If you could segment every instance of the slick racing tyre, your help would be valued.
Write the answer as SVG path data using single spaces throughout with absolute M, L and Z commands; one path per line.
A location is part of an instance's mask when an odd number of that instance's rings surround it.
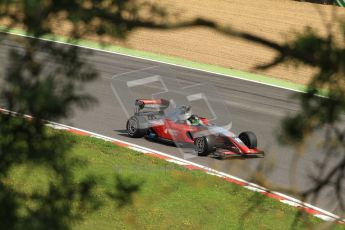
M 140 138 L 145 136 L 147 132 L 147 129 L 142 129 L 138 117 L 134 116 L 132 116 L 132 117 L 128 119 L 126 126 L 127 132 L 130 137 L 135 138 Z
M 206 156 L 215 151 L 214 142 L 214 138 L 211 136 L 205 136 L 201 137 L 197 137 L 194 141 L 194 145 L 196 153 L 197 151 L 198 156 Z
M 257 147 L 257 139 L 256 135 L 253 132 L 247 131 L 240 133 L 239 137 L 242 141 L 248 148 L 252 149 Z

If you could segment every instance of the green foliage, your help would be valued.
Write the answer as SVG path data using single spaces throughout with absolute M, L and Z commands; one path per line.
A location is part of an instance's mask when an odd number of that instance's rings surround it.
M 19 38 L 4 35 L 0 38 L 13 42 L 13 49 L 6 51 L 9 62 L 5 71 L 5 75 L 1 76 L 0 97 L 1 107 L 23 114 L 29 114 L 34 117 L 30 122 L 12 115 L 0 116 L 0 229 L 47 229 L 66 229 L 75 221 L 82 219 L 84 212 L 89 212 L 97 209 L 100 205 L 93 191 L 99 180 L 91 175 L 85 178 L 76 180 L 73 171 L 84 164 L 78 160 L 70 158 L 67 154 L 73 145 L 56 133 L 48 134 L 45 127 L 44 120 L 58 120 L 69 116 L 74 105 L 85 108 L 96 102 L 93 98 L 83 92 L 83 85 L 97 78 L 97 73 L 90 64 L 80 58 L 81 51 L 75 46 L 63 46 L 55 43 L 45 42 L 35 39 Z M 121 38 L 125 38 L 128 32 L 137 27 L 150 27 L 160 23 L 168 15 L 163 8 L 149 3 L 135 0 L 127 1 L 119 0 L 115 1 L 43 0 L 27 0 L 23 1 L 0 1 L 0 19 L 9 19 L 13 25 L 21 24 L 29 34 L 38 37 L 51 33 L 60 21 L 68 21 L 72 27 L 70 35 L 75 38 L 90 33 L 105 34 Z M 30 163 L 33 168 L 44 166 L 51 177 L 43 192 L 36 186 L 30 194 L 8 183 L 10 173 Z M 116 200 L 121 200 L 121 207 L 131 201 L 131 194 L 139 189 L 139 184 L 131 183 L 124 179 L 117 178 L 118 183 L 108 193 Z
M 1 163 L 0 168 L 0 201 L 1 205 L 0 220 L 0 225 L 1 229 L 44 229 L 49 225 L 56 229 L 66 229 L 72 220 L 81 218 L 80 210 L 92 210 L 95 206 L 96 202 L 93 198 L 92 190 L 94 186 L 95 182 L 92 178 L 86 178 L 75 183 L 72 170 L 79 162 L 75 159 L 69 159 L 66 155 L 72 144 L 66 142 L 62 135 L 56 133 L 48 135 L 45 127 L 42 126 L 42 122 L 35 120 L 29 122 L 23 119 L 5 115 L 0 115 L 0 148 L 1 152 L 0 159 Z M 34 189 L 31 193 L 27 193 L 18 188 L 13 187 L 8 181 L 10 173 L 17 170 L 24 165 L 30 165 L 32 169 L 42 166 L 55 178 L 47 186 L 44 192 L 40 191 L 38 187 Z M 22 179 L 26 180 L 24 174 Z
M 96 183 L 95 179 L 91 177 L 75 182 L 72 171 L 80 162 L 76 159 L 69 159 L 66 154 L 72 146 L 59 134 L 47 134 L 44 120 L 57 120 L 68 116 L 72 107 L 77 105 L 83 107 L 90 105 L 94 100 L 80 91 L 80 85 L 91 81 L 97 77 L 96 71 L 79 59 L 79 48 L 71 47 L 64 48 L 57 44 L 41 42 L 34 39 L 17 39 L 16 44 L 24 48 L 8 50 L 9 63 L 4 76 L 1 76 L 0 96 L 1 102 L 1 107 L 24 114 L 31 114 L 34 118 L 30 121 L 12 115 L 0 115 L 0 184 L 1 188 L 0 193 L 1 200 L 0 229 L 46 229 L 48 225 L 56 229 L 66 229 L 74 221 L 82 218 L 82 210 L 94 210 L 97 206 L 97 201 L 94 196 L 93 189 Z M 16 170 L 26 164 L 31 164 L 33 168 L 43 166 L 54 176 L 44 192 L 37 190 L 27 193 L 11 186 L 8 182 L 9 172 Z
M 85 83 L 91 81 L 97 77 L 97 73 L 87 64 L 80 60 L 79 56 L 80 50 L 75 47 L 64 47 L 58 44 L 42 42 L 35 40 L 29 40 L 21 39 L 17 42 L 27 48 L 26 50 L 13 50 L 9 51 L 9 56 L 10 63 L 7 68 L 7 72 L 3 79 L 7 83 L 0 87 L 0 93 L 1 97 L 6 103 L 4 106 L 10 110 L 22 113 L 27 113 L 32 115 L 37 118 L 50 120 L 63 118 L 67 116 L 72 106 L 77 105 L 85 107 L 94 100 L 78 90 L 81 83 Z
M 129 0 L 117 0 L 113 1 L 105 0 L 91 0 L 87 1 L 71 0 L 26 0 L 22 1 L 1 1 L 0 6 L 0 16 L 9 17 L 16 23 L 20 23 L 24 24 L 27 31 L 37 37 L 52 32 L 53 22 L 66 21 L 71 23 L 73 27 L 73 31 L 71 35 L 76 37 L 87 34 L 96 34 L 101 35 L 105 34 L 119 38 L 125 38 L 128 33 L 138 27 L 148 27 L 153 26 L 157 23 L 159 24 L 171 16 L 165 9 L 159 5 L 147 1 Z
M 287 117 L 283 120 L 280 132 L 279 139 L 282 143 L 295 146 L 299 148 L 305 144 L 316 132 L 324 134 L 324 140 L 320 148 L 324 153 L 324 159 L 314 159 L 315 166 L 318 170 L 310 176 L 314 181 L 313 186 L 309 189 L 300 193 L 303 198 L 317 198 L 320 193 L 326 189 L 331 189 L 336 196 L 339 208 L 345 212 L 345 203 L 344 190 L 345 182 L 344 178 L 345 170 L 345 130 L 343 126 L 345 109 L 345 22 L 339 22 L 341 34 L 333 34 L 331 29 L 326 37 L 321 36 L 316 32 L 310 28 L 306 28 L 304 32 L 296 35 L 294 39 L 283 44 L 279 44 L 256 36 L 249 35 L 245 33 L 237 33 L 237 35 L 251 41 L 261 44 L 277 51 L 279 53 L 272 62 L 257 68 L 268 68 L 283 63 L 292 63 L 297 66 L 309 66 L 315 68 L 317 71 L 308 84 L 307 93 L 299 94 L 301 110 L 296 114 Z M 331 159 L 335 159 L 336 164 L 332 163 Z M 316 144 L 313 140 L 311 144 Z
M 74 177 L 73 170 L 83 164 L 77 159 L 71 159 L 65 154 L 72 148 L 72 143 L 68 143 L 58 134 L 47 134 L 44 124 L 44 120 L 58 120 L 69 116 L 74 106 L 86 108 L 96 101 L 82 91 L 83 85 L 97 78 L 97 73 L 90 64 L 80 58 L 81 51 L 75 46 L 63 46 L 55 43 L 45 42 L 35 39 L 19 38 L 4 34 L 1 38 L 12 43 L 12 49 L 7 51 L 8 63 L 4 76 L 0 76 L 0 97 L 1 107 L 23 114 L 28 114 L 34 117 L 30 122 L 14 117 L 12 113 L 8 116 L 0 116 L 0 229 L 7 229 L 45 229 L 65 229 L 70 227 L 73 222 L 83 218 L 84 212 L 95 210 L 99 205 L 93 191 L 99 180 L 91 175 L 84 179 L 76 181 Z M 202 25 L 208 22 L 199 19 L 189 22 L 176 22 L 176 14 L 168 14 L 165 8 L 149 1 L 127 0 L 91 0 L 87 1 L 73 0 L 25 0 L 21 1 L 5 0 L 0 2 L 0 19 L 7 20 L 11 23 L 9 27 L 20 25 L 31 35 L 38 38 L 51 33 L 63 22 L 70 25 L 69 36 L 73 39 L 89 34 L 107 35 L 123 39 L 136 28 L 172 29 L 195 25 Z M 6 182 L 9 178 L 9 173 L 27 164 L 31 164 L 35 167 L 44 166 L 53 176 L 44 191 L 39 191 L 38 187 L 31 193 L 26 193 Z M 132 193 L 139 191 L 140 184 L 135 183 L 121 177 L 116 177 L 117 183 L 107 194 L 114 200 L 118 200 L 121 208 L 132 201 Z M 168 23 L 169 19 L 175 23 Z
M 93 190 L 99 204 L 97 211 L 82 209 L 84 218 L 80 221 L 71 224 L 71 228 L 82 229 L 144 229 L 153 228 L 174 229 L 178 228 L 191 229 L 201 228 L 206 229 L 289 229 L 298 210 L 273 199 L 266 197 L 259 193 L 254 193 L 240 186 L 225 182 L 222 178 L 206 174 L 201 171 L 190 170 L 175 164 L 121 147 L 116 146 L 109 142 L 89 137 L 77 136 L 66 133 L 62 133 L 67 143 L 74 145 L 66 154 L 73 159 L 78 159 L 84 164 L 74 168 L 73 172 L 75 181 L 84 180 L 92 174 L 98 180 Z M 28 165 L 10 173 L 10 181 L 13 186 L 27 192 L 47 184 L 55 177 L 47 172 L 47 168 L 39 168 Z M 310 215 L 309 215 L 297 224 L 294 229 L 298 229 L 322 227 L 326 223 Z M 123 200 L 117 197 L 128 199 L 130 192 L 133 188 L 137 191 L 131 195 L 131 205 L 123 205 Z M 25 182 L 22 182 L 23 175 L 27 175 Z M 52 131 L 56 134 L 62 131 Z M 341 225 L 336 228 L 341 230 Z M 110 197 L 108 191 L 112 191 Z
M 95 209 L 99 205 L 94 196 L 93 189 L 98 182 L 97 178 L 90 177 L 76 182 L 72 172 L 81 162 L 75 159 L 68 159 L 66 154 L 71 148 L 71 143 L 66 144 L 59 134 L 47 135 L 43 119 L 54 120 L 68 117 L 73 106 L 87 107 L 94 101 L 90 96 L 81 93 L 81 86 L 97 77 L 97 73 L 79 57 L 81 51 L 75 47 L 66 47 L 33 39 L 17 39 L 16 44 L 23 48 L 13 48 L 8 54 L 10 62 L 5 74 L 1 79 L 0 96 L 1 106 L 22 113 L 28 113 L 35 117 L 30 123 L 10 116 L 0 116 L 0 206 L 0 228 L 7 229 L 13 228 L 40 229 L 53 228 L 60 229 L 69 227 L 71 223 L 83 217 L 83 210 Z M 277 51 L 278 55 L 272 62 L 257 68 L 268 68 L 285 62 L 315 67 L 318 71 L 308 85 L 308 92 L 301 95 L 301 112 L 284 120 L 280 138 L 286 143 L 300 145 L 317 130 L 325 130 L 325 161 L 321 162 L 319 175 L 314 176 L 315 186 L 301 194 L 305 197 L 316 194 L 326 187 L 330 185 L 338 196 L 340 206 L 345 210 L 343 194 L 345 167 L 345 145 L 344 141 L 345 131 L 338 125 L 345 110 L 345 82 L 344 78 L 345 66 L 345 23 L 341 23 L 342 33 L 336 36 L 330 33 L 327 37 L 320 36 L 311 29 L 306 29 L 304 33 L 298 34 L 296 38 L 284 44 L 277 43 L 246 32 L 235 31 L 228 27 L 222 27 L 211 21 L 198 18 L 188 21 L 178 21 L 178 15 L 170 13 L 160 6 L 149 1 L 129 0 L 90 0 L 86 1 L 74 0 L 25 0 L 21 1 L 3 0 L 0 4 L 0 19 L 9 19 L 12 25 L 22 25 L 27 32 L 37 38 L 53 32 L 60 22 L 70 23 L 69 37 L 77 38 L 90 34 L 107 35 L 125 39 L 129 33 L 137 28 L 168 29 L 176 29 L 193 26 L 209 27 L 227 35 L 240 37 L 246 40 L 257 43 Z M 54 176 L 45 193 L 33 193 L 29 196 L 7 183 L 9 172 L 26 163 L 46 166 Z M 118 182 L 116 186 L 117 191 L 108 193 L 110 197 L 121 200 L 121 205 L 132 201 L 132 192 L 140 191 L 139 185 L 123 181 L 123 178 L 117 178 Z M 337 157 L 339 163 L 328 167 L 329 157 Z M 340 42 L 334 38 L 342 35 Z M 321 92 L 326 97 L 318 97 Z
M 161 3 L 154 2 L 147 0 L 92 0 L 85 1 L 75 0 L 29 0 L 17 1 L 5 0 L 0 2 L 0 18 L 8 19 L 11 23 L 10 27 L 18 24 L 24 26 L 26 32 L 36 37 L 40 37 L 47 34 L 51 34 L 60 22 L 70 25 L 69 37 L 74 38 L 79 38 L 86 35 L 106 35 L 125 40 L 129 33 L 138 28 L 164 29 L 176 29 L 195 26 L 205 26 L 214 28 L 218 27 L 214 22 L 200 18 L 184 21 L 179 19 L 179 12 L 171 12 Z
M 317 129 L 323 128 L 326 125 L 335 125 L 342 120 L 342 115 L 345 110 L 345 48 L 342 42 L 337 41 L 334 35 L 330 34 L 325 38 L 320 36 L 314 31 L 307 27 L 305 32 L 297 35 L 295 39 L 282 46 L 282 49 L 276 59 L 281 61 L 275 63 L 275 65 L 284 62 L 292 62 L 298 65 L 305 65 L 317 68 L 317 72 L 309 83 L 307 92 L 301 95 L 301 104 L 302 112 L 290 118 L 285 121 L 286 127 L 285 137 L 296 141 L 296 136 L 300 137 L 300 141 Z M 340 39 L 344 42 L 345 36 L 344 23 L 340 23 L 343 37 Z M 293 125 L 296 126 L 292 129 L 288 127 Z M 320 97 L 321 93 L 325 97 Z
M 136 192 L 138 192 L 142 183 L 138 183 L 138 182 L 132 180 L 131 177 L 125 178 L 117 174 L 116 179 L 116 186 L 115 193 L 111 193 L 107 194 L 113 199 L 118 201 L 118 205 L 119 207 L 123 207 L 128 204 L 131 204 L 133 199 L 132 195 Z

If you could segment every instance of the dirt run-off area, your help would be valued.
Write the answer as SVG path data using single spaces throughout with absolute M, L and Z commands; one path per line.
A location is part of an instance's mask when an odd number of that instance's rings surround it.
M 164 6 L 172 12 L 179 12 L 181 19 L 189 19 L 200 17 L 213 20 L 224 26 L 230 26 L 234 29 L 247 32 L 280 42 L 293 38 L 294 33 L 302 31 L 307 26 L 313 27 L 321 34 L 325 35 L 330 26 L 334 24 L 333 29 L 337 31 L 337 26 L 334 22 L 336 18 L 345 19 L 345 8 L 326 5 L 298 2 L 291 0 L 190 0 L 167 0 L 163 1 L 155 0 L 149 1 L 155 1 Z M 275 52 L 264 47 L 237 38 L 225 36 L 210 29 L 200 27 L 166 31 L 143 29 L 133 31 L 125 42 L 112 39 L 106 39 L 111 43 L 129 48 L 188 59 L 193 61 L 226 67 L 244 71 L 257 73 L 281 79 L 304 84 L 308 81 L 315 70 L 305 67 L 301 67 L 297 69 L 293 66 L 282 65 L 263 71 L 255 70 L 255 66 L 269 62 L 275 57 Z M 61 33 L 61 24 L 55 33 Z
M 315 28 L 322 34 L 326 34 L 327 29 L 326 22 L 330 22 L 335 21 L 334 15 L 339 18 L 345 18 L 345 8 L 315 4 L 298 2 L 287 0 L 211 0 L 190 0 L 186 1 L 182 0 L 165 0 L 165 4 L 172 6 L 172 10 L 176 10 L 181 9 L 183 18 L 201 17 L 214 20 L 225 26 L 228 25 L 236 29 L 248 32 L 281 42 L 293 38 L 295 32 L 302 31 L 307 25 Z M 267 63 L 275 57 L 275 52 L 271 50 L 255 44 L 235 38 L 225 36 L 205 28 L 194 28 L 172 31 L 168 31 L 138 30 L 131 35 L 125 45 L 131 48 L 184 58 L 199 62 L 217 65 L 250 72 L 254 72 L 298 83 L 307 83 L 314 70 L 305 67 L 297 69 L 293 66 L 281 65 L 265 71 L 257 71 L 254 67 L 259 64 Z

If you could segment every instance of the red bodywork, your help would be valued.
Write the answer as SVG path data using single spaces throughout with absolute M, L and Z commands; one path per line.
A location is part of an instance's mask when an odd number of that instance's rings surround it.
M 150 129 L 156 136 L 156 138 L 177 143 L 187 143 L 194 144 L 194 140 L 193 135 L 200 131 L 207 130 L 207 126 L 213 126 L 209 122 L 207 118 L 199 117 L 203 124 L 204 125 L 199 126 L 195 126 L 189 125 L 185 122 L 175 122 L 163 116 L 159 119 L 151 121 L 150 125 Z M 218 134 L 214 134 L 216 141 L 218 144 L 216 150 L 219 153 L 224 156 L 235 156 L 233 155 L 241 156 L 248 155 L 257 156 L 263 156 L 263 151 L 256 148 L 251 149 L 246 146 L 238 137 L 234 136 Z M 142 106 L 149 105 L 146 107 L 150 107 L 152 105 L 165 106 L 169 106 L 169 101 L 163 99 L 155 100 L 147 100 L 141 99 L 136 101 L 136 105 Z
M 153 121 L 153 126 L 151 128 L 158 137 L 159 138 L 177 143 L 187 143 L 194 144 L 193 134 L 206 129 L 202 126 L 192 126 L 185 123 L 176 123 L 164 117 L 160 122 L 154 123 Z M 224 135 L 216 136 L 217 141 L 220 147 L 216 149 L 220 153 L 224 155 L 244 155 L 242 154 L 251 155 L 255 155 L 262 154 L 262 151 L 256 148 L 250 149 L 242 142 L 237 139 L 239 138 L 228 136 L 222 136 Z M 200 118 L 205 126 L 209 125 L 208 119 L 204 118 Z M 225 147 L 224 142 L 228 142 Z

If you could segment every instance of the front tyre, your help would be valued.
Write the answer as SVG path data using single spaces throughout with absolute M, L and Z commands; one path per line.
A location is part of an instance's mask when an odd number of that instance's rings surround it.
M 247 131 L 246 132 L 242 132 L 239 136 L 239 137 L 242 141 L 248 148 L 252 149 L 257 147 L 257 139 L 256 135 L 253 132 Z
M 145 136 L 147 132 L 147 130 L 146 129 L 142 129 L 140 128 L 140 124 L 139 120 L 136 116 L 132 116 L 132 117 L 128 119 L 126 126 L 127 132 L 130 137 L 135 138 L 140 138 Z
M 203 137 L 199 137 L 195 138 L 194 143 L 195 151 L 197 152 L 198 156 L 206 156 L 215 151 L 214 142 L 212 137 L 210 136 L 205 137 L 205 136 Z

